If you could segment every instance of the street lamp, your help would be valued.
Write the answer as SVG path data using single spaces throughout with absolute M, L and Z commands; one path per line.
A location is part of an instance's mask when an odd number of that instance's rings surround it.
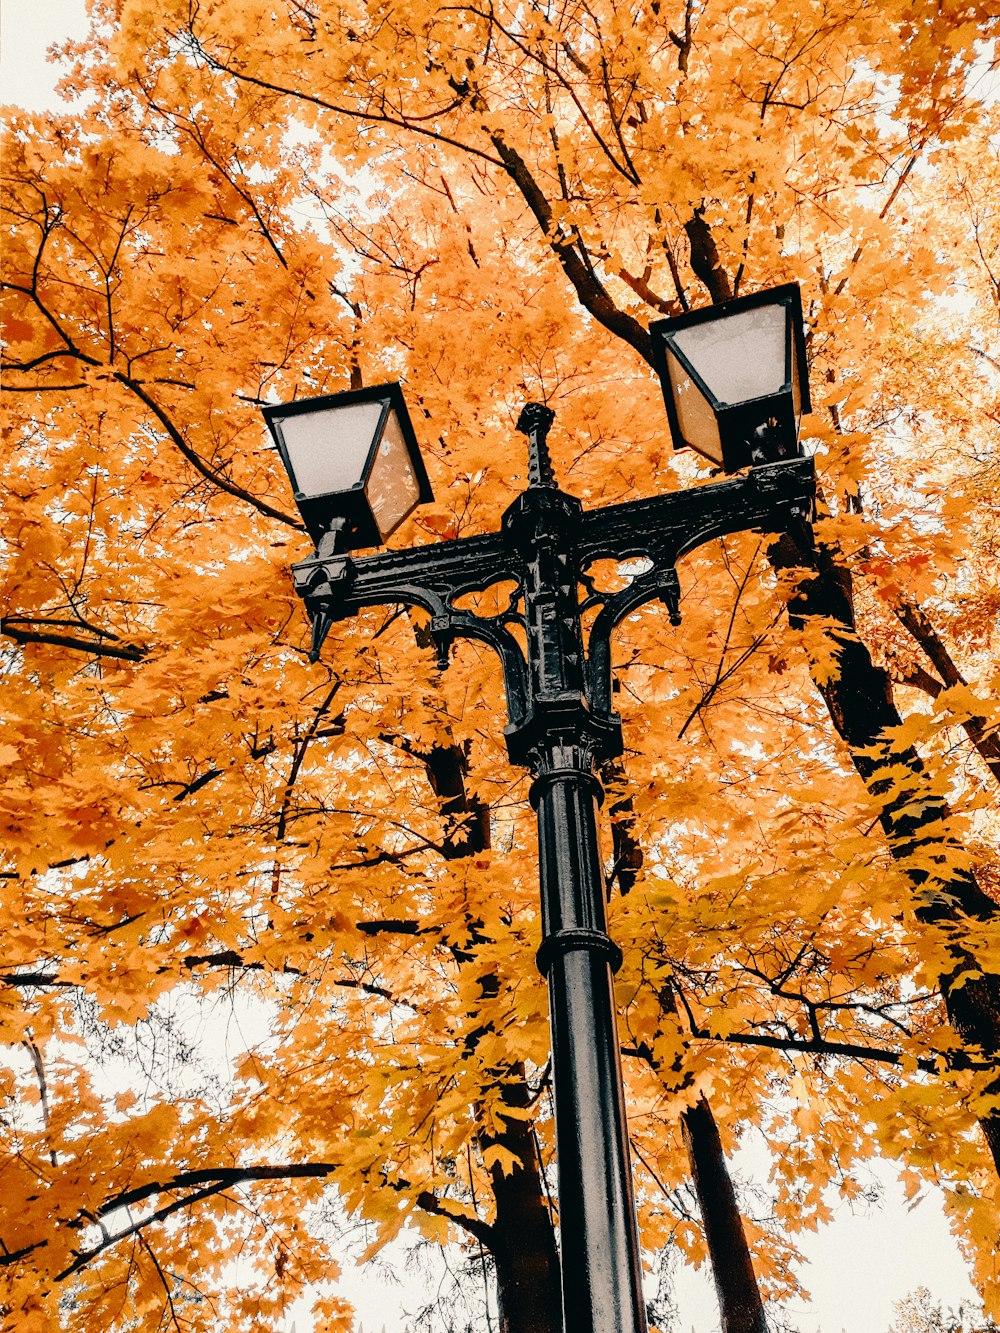
M 805 344 L 800 294 L 797 284 L 789 284 L 654 323 L 649 326 L 675 448 L 691 447 L 730 474 L 750 464 L 773 462 L 797 455 L 800 417 L 810 411 Z
M 336 493 L 328 480 L 341 464 L 316 465 L 325 511 L 309 508 L 309 531 L 321 533 L 317 556 L 293 566 L 294 581 L 312 619 L 314 657 L 330 624 L 370 605 L 401 604 L 425 608 L 443 664 L 452 640 L 466 636 L 488 643 L 501 658 L 509 721 L 504 731 L 510 759 L 533 773 L 530 799 L 537 813 L 543 935 L 535 961 L 548 982 L 559 1194 L 563 1314 L 565 1333 L 647 1333 L 613 990 L 613 976 L 622 953 L 608 935 L 596 813 L 603 794 L 596 768 L 622 751 L 621 723 L 611 706 L 611 634 L 621 620 L 646 602 L 660 600 L 679 621 L 678 558 L 708 540 L 753 527 L 774 533 L 800 527 L 811 518 L 814 489 L 813 461 L 797 457 L 755 466 L 744 477 L 589 511 L 555 484 L 546 439 L 554 414 L 546 405 L 525 405 L 516 426 L 529 440 L 529 486 L 506 511 L 496 532 L 368 556 L 341 555 L 329 533 L 361 533 L 352 508 L 362 475 Z M 348 440 L 336 411 L 364 401 L 349 393 L 315 401 L 316 421 L 305 429 L 309 404 L 295 404 L 297 422 L 313 458 L 328 428 L 329 452 L 350 454 L 353 472 L 368 448 L 372 412 L 358 441 Z M 586 569 L 598 560 L 641 559 L 647 567 L 624 588 L 611 594 L 582 588 Z M 455 605 L 462 596 L 500 582 L 514 582 L 519 590 L 505 612 L 482 617 Z M 287 426 L 289 408 L 272 408 L 267 415 L 284 431 L 283 457 L 297 489 L 302 479 Z M 396 452 L 401 466 L 423 476 L 411 453 Z M 581 613 L 598 608 L 585 637 Z M 318 497 L 302 492 L 303 515 Z
M 317 548 L 330 537 L 323 554 L 383 544 L 417 506 L 434 498 L 399 384 L 388 384 L 263 408 L 263 413 L 290 478 L 296 503 Z

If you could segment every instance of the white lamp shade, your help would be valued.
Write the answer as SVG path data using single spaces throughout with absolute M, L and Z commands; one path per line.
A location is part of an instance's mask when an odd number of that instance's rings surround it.
M 714 410 L 682 363 L 669 349 L 666 355 L 669 380 L 681 433 L 686 443 L 721 466 L 723 455 L 718 420 Z
M 729 472 L 752 462 L 776 461 L 797 453 L 800 417 L 809 407 L 801 301 L 797 285 L 787 285 L 652 324 L 651 332 L 675 448 L 691 447 Z
M 339 547 L 346 550 L 383 543 L 418 505 L 433 498 L 399 384 L 389 384 L 265 408 L 263 412 L 293 485 L 295 499 L 307 527 L 317 544 L 336 521 Z
M 718 403 L 728 405 L 754 400 L 780 391 L 785 383 L 787 317 L 785 307 L 771 305 L 723 316 L 718 319 L 679 330 L 673 337 L 676 347 L 697 373 Z
M 288 458 L 296 499 L 309 499 L 349 490 L 363 480 L 366 465 L 383 412 L 383 403 L 376 401 L 329 407 L 305 414 L 287 416 L 281 420 L 281 430 Z

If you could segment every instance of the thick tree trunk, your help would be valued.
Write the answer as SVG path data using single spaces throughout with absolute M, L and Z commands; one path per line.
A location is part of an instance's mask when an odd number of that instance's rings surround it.
M 562 1333 L 560 1268 L 552 1219 L 543 1194 L 544 1182 L 530 1120 L 509 1120 L 504 1134 L 482 1142 L 485 1147 L 495 1143 L 516 1155 L 521 1167 L 506 1175 L 498 1163 L 491 1171 L 496 1210 L 492 1249 L 496 1270 L 501 1333 Z M 521 1069 L 522 1078 L 507 1087 L 503 1099 L 515 1109 L 526 1110 L 529 1104 L 528 1088 Z
M 704 1096 L 683 1114 L 682 1125 L 693 1179 L 702 1215 L 720 1310 L 722 1333 L 767 1333 L 767 1322 L 735 1193 L 715 1119 Z
M 960 1054 L 967 1065 L 980 1058 L 993 1062 L 1000 1053 L 1000 976 L 982 973 L 963 941 L 969 921 L 1000 921 L 1000 906 L 982 890 L 972 871 L 959 867 L 935 885 L 933 897 L 920 901 L 928 879 L 927 871 L 914 862 L 913 854 L 924 843 L 941 846 L 933 830 L 950 816 L 946 800 L 926 788 L 920 756 L 913 748 L 894 750 L 882 760 L 870 750 L 884 744 L 884 730 L 901 724 L 887 672 L 875 665 L 867 648 L 856 632 L 850 572 L 837 564 L 826 547 L 814 551 L 787 536 L 771 547 L 770 558 L 775 568 L 811 567 L 816 573 L 804 583 L 789 612 L 796 617 L 815 615 L 831 618 L 843 627 L 839 652 L 839 673 L 830 681 L 817 673 L 814 678 L 837 730 L 847 744 L 856 770 L 876 797 L 883 798 L 890 787 L 885 771 L 889 764 L 909 769 L 918 798 L 885 803 L 880 819 L 892 854 L 916 891 L 915 915 L 920 922 L 945 934 L 952 965 L 938 978 L 948 1018 L 966 1050 Z M 978 1120 L 999 1174 L 1000 1170 L 1000 1114 L 987 1112 Z M 989 1089 L 1000 1095 L 1000 1078 Z M 957 985 L 958 978 L 971 972 L 974 976 Z

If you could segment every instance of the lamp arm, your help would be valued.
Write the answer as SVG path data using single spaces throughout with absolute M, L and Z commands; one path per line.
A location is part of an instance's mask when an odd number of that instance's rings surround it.
M 497 534 L 486 534 L 360 557 L 341 555 L 315 557 L 292 566 L 295 588 L 304 599 L 313 625 L 313 646 L 311 656 L 314 661 L 332 623 L 346 619 L 365 607 L 398 604 L 420 607 L 431 615 L 430 629 L 443 667 L 450 644 L 461 637 L 486 642 L 500 657 L 510 720 L 517 723 L 523 719 L 527 705 L 527 671 L 524 655 L 516 638 L 505 625 L 510 612 L 495 617 L 481 616 L 453 605 L 459 597 L 507 580 L 523 586 L 524 569 L 521 557 Z
M 587 648 L 587 692 L 592 710 L 601 714 L 611 712 L 611 636 L 621 620 L 649 601 L 660 600 L 666 605 L 672 624 L 680 623 L 680 589 L 675 563 L 703 543 L 733 532 L 754 528 L 774 532 L 807 530 L 813 511 L 815 488 L 814 463 L 809 457 L 754 467 L 747 475 L 694 489 L 602 508 L 586 514 L 579 549 L 580 570 L 595 559 L 644 559 L 651 565 L 620 591 L 606 596 L 590 630 Z
M 604 558 L 622 559 L 643 557 L 672 563 L 705 542 L 735 531 L 758 528 L 779 533 L 811 518 L 815 490 L 814 461 L 810 458 L 798 458 L 752 468 L 746 475 L 690 489 L 596 509 L 585 513 L 578 548 L 581 564 Z

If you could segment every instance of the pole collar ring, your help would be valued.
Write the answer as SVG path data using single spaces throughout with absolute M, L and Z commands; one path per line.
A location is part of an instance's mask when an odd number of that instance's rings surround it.
M 536 965 L 543 976 L 547 975 L 554 957 L 578 949 L 586 949 L 602 954 L 608 959 L 613 973 L 617 973 L 623 963 L 623 956 L 620 948 L 606 933 L 586 928 L 575 928 L 556 931 L 544 939 L 536 954 Z
M 604 795 L 604 788 L 597 776 L 587 770 L 569 767 L 560 767 L 545 771 L 536 776 L 529 789 L 529 801 L 533 808 L 537 809 L 542 793 L 546 787 L 560 781 L 572 780 L 589 789 L 599 805 L 603 805 Z

